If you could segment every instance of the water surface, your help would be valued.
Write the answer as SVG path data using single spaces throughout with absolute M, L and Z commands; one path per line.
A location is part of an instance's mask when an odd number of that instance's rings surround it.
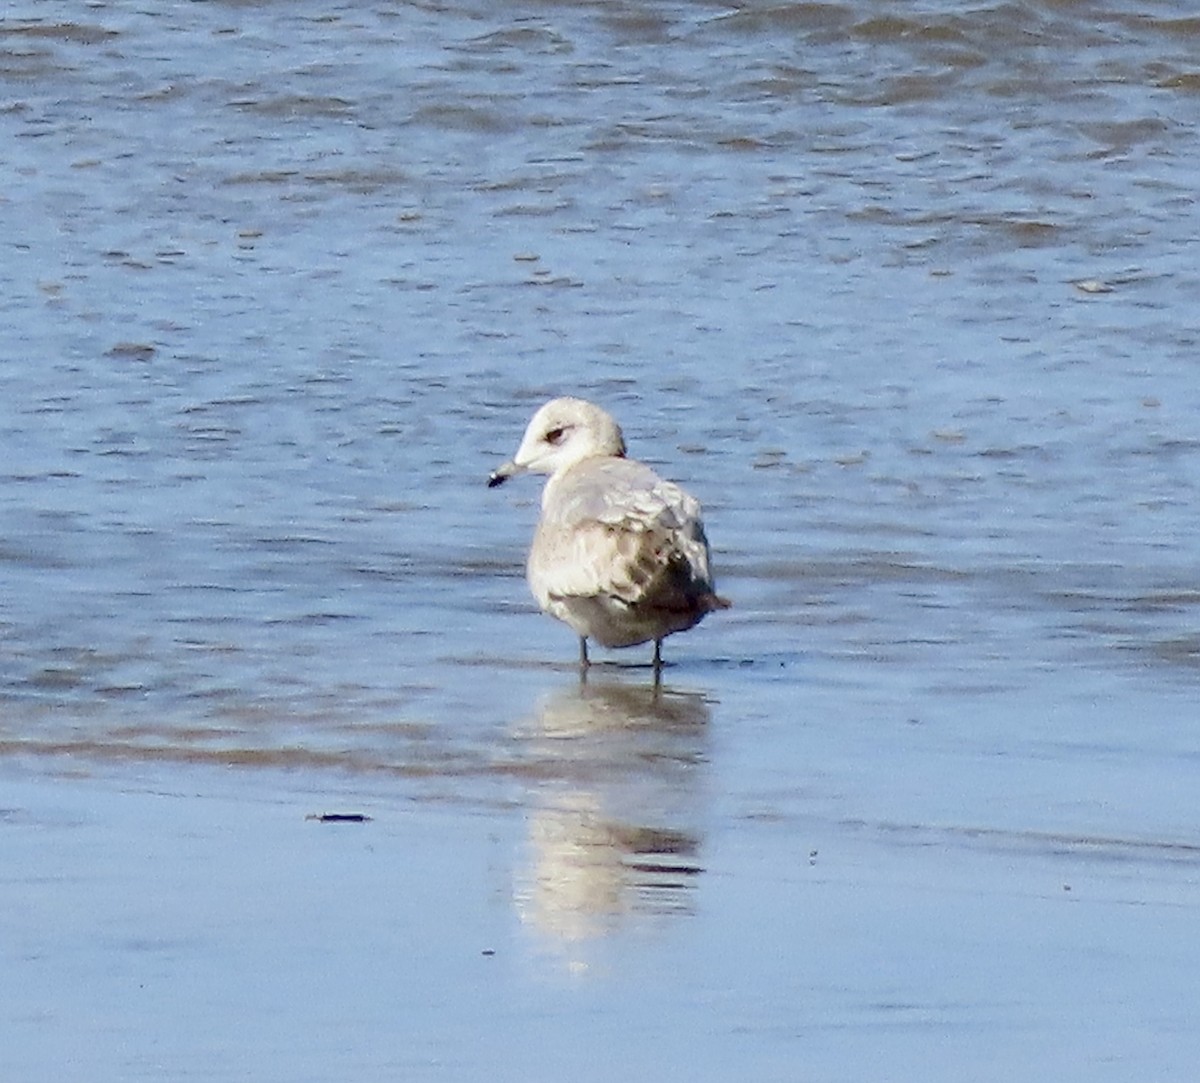
M 1181 3 L 676 3 L 195 3 L 152 10 L 54 1 L 10 4 L 0 28 L 0 442 L 0 830 L 7 908 L 1 1012 L 18 1075 L 67 1079 L 434 1076 L 893 1079 L 1189 1079 L 1200 1047 L 1195 1028 L 1199 631 L 1196 139 L 1199 23 Z M 521 577 L 537 485 L 483 488 L 541 400 L 565 392 L 596 398 L 621 419 L 631 448 L 704 501 L 720 585 L 736 608 L 669 642 L 663 688 L 626 652 L 579 685 L 571 633 L 535 613 Z M 332 809 L 370 814 L 363 824 L 327 825 L 304 817 Z

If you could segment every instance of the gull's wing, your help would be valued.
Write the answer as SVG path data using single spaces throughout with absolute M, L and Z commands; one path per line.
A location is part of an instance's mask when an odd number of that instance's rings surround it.
M 628 605 L 685 611 L 694 609 L 698 599 L 712 593 L 708 548 L 697 501 L 677 486 L 660 478 L 646 465 L 622 458 L 596 458 L 577 464 L 547 484 L 543 508 L 529 561 L 529 580 L 543 607 L 550 598 L 605 597 Z

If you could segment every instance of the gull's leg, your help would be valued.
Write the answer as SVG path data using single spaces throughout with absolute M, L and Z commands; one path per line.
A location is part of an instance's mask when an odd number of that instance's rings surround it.
M 590 664 L 587 649 L 587 642 L 586 637 L 580 637 L 580 653 L 579 662 L 581 670 L 586 670 Z
M 653 665 L 656 675 L 660 673 L 663 666 L 663 661 L 661 652 L 662 642 L 661 638 L 654 641 L 654 648 Z

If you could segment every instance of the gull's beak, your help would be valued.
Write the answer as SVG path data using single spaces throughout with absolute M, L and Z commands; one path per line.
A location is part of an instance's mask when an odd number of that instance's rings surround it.
M 488 487 L 493 488 L 502 484 L 511 477 L 522 472 L 523 468 L 519 467 L 514 461 L 509 461 L 504 463 L 491 473 L 488 479 Z

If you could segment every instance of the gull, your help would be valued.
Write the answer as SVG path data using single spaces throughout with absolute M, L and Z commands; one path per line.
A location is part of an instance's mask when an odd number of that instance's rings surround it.
M 568 624 L 580 638 L 580 669 L 588 668 L 588 639 L 612 649 L 654 641 L 653 667 L 658 674 L 662 665 L 662 641 L 666 636 L 692 628 L 708 613 L 731 604 L 716 594 L 710 568 L 710 556 L 698 502 L 680 487 L 659 477 L 648 465 L 626 458 L 625 442 L 617 422 L 599 406 L 579 398 L 565 397 L 549 401 L 533 415 L 514 458 L 498 467 L 489 477 L 488 487 L 496 487 L 518 473 L 548 474 L 541 499 L 541 512 L 527 562 L 527 582 L 542 611 Z

